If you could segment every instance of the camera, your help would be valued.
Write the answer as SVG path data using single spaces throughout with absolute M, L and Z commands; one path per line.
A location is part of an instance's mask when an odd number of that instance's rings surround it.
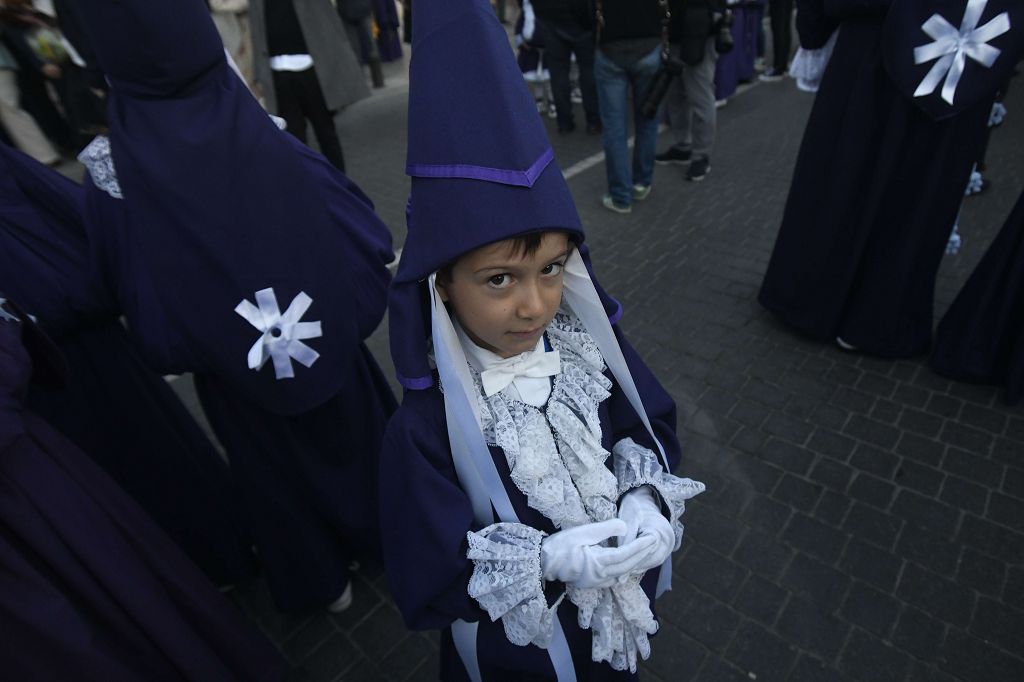
M 654 77 L 641 107 L 642 115 L 648 119 L 652 119 L 657 115 L 658 109 L 667 92 L 673 78 L 681 74 L 684 67 L 684 62 L 678 58 L 670 56 L 662 60 L 661 65 Z

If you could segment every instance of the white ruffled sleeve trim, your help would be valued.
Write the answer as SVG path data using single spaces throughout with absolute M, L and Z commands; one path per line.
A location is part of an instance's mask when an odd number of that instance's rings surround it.
M 78 159 L 85 167 L 96 187 L 116 199 L 124 199 L 121 190 L 114 165 L 109 138 L 104 135 L 98 135 L 79 154 Z
M 680 519 L 685 509 L 685 501 L 692 498 L 705 490 L 705 485 L 701 482 L 679 477 L 665 471 L 656 455 L 648 448 L 639 445 L 630 438 L 621 439 L 613 448 L 614 470 L 619 486 L 619 495 L 644 485 L 649 485 L 657 491 L 668 511 L 668 516 L 675 534 L 675 544 L 673 551 L 677 551 L 682 541 L 683 527 Z
M 546 600 L 540 561 L 541 543 L 547 534 L 524 524 L 503 522 L 494 524 L 476 532 L 467 533 L 469 548 L 467 556 L 475 565 L 467 591 L 488 614 L 493 622 L 501 617 L 507 638 L 514 644 L 524 646 L 531 643 L 543 648 L 549 646 L 553 633 L 553 619 L 561 599 L 549 608 Z

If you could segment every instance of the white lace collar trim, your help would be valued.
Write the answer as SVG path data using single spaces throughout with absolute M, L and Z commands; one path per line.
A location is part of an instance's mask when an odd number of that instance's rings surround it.
M 561 310 L 547 329 L 549 342 L 561 355 L 561 372 L 554 377 L 549 398 L 543 407 L 532 406 L 511 397 L 506 390 L 485 398 L 477 369 L 471 365 L 481 416 L 483 434 L 488 444 L 502 448 L 517 488 L 527 496 L 528 505 L 548 518 L 558 528 L 566 528 L 585 523 L 613 518 L 616 514 L 617 484 L 615 476 L 604 464 L 610 453 L 601 446 L 602 432 L 598 406 L 610 396 L 611 381 L 603 374 L 605 366 L 596 344 L 575 317 Z

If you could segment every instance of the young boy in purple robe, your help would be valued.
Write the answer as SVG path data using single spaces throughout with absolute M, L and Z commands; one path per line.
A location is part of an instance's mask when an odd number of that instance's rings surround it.
M 386 571 L 397 603 L 411 629 L 442 629 L 442 680 L 633 679 L 658 625 L 652 609 L 655 596 L 669 585 L 672 553 L 681 545 L 684 502 L 704 489 L 702 484 L 670 474 L 680 459 L 675 404 L 615 326 L 622 310 L 593 280 L 578 214 L 501 28 L 485 0 L 417 2 L 407 171 L 412 177 L 408 237 L 390 298 L 392 356 L 407 394 L 387 429 L 381 463 L 381 512 Z M 453 112 L 437 94 L 439 87 L 452 94 L 466 87 L 468 107 Z

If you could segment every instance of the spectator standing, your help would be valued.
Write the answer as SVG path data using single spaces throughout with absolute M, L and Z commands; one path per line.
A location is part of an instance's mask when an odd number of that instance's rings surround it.
M 302 142 L 306 143 L 306 119 L 312 126 L 322 154 L 338 169 L 344 171 L 344 160 L 332 113 L 369 95 L 363 75 L 336 10 L 328 0 L 252 0 L 250 15 L 255 56 L 254 72 L 268 110 L 285 119 L 289 131 Z
M 786 74 L 792 46 L 792 20 L 794 0 L 769 0 L 770 25 L 772 36 L 772 46 L 773 62 L 759 78 L 765 82 L 776 82 L 782 79 Z
M 598 48 L 595 57 L 595 77 L 598 94 L 609 192 L 602 199 L 603 206 L 615 212 L 624 214 L 631 213 L 633 202 L 646 199 L 651 190 L 656 150 L 658 118 L 648 119 L 641 112 L 642 103 L 661 64 L 663 23 L 668 9 L 667 0 L 596 0 Z M 635 141 L 632 164 L 629 157 L 627 125 L 630 90 L 632 94 Z
M 252 44 L 249 17 L 249 0 L 209 0 L 212 18 L 225 47 L 239 70 L 244 81 L 251 88 L 254 81 L 253 70 Z
M 19 66 L 14 58 L 2 43 L 0 43 L 0 125 L 19 149 L 42 163 L 55 164 L 59 162 L 60 155 L 47 138 L 32 116 L 21 107 L 18 83 L 18 74 Z
M 672 14 L 670 28 L 671 55 L 682 60 L 684 66 L 679 78 L 674 79 L 665 98 L 671 126 L 676 138 L 675 144 L 655 158 L 659 164 L 680 164 L 689 162 L 686 180 L 701 182 L 710 170 L 710 154 L 714 143 L 716 128 L 715 88 L 714 79 L 717 56 L 713 34 L 716 26 L 716 12 L 719 17 L 725 12 L 718 0 L 673 0 L 670 5 Z
M 595 48 L 594 43 L 594 18 L 589 0 L 533 0 L 532 3 L 545 49 L 544 55 L 545 63 L 550 75 L 559 133 L 569 133 L 575 130 L 570 79 L 571 57 L 575 55 L 579 70 L 580 87 L 588 134 L 596 135 L 602 131 L 594 73 Z
M 384 87 L 384 80 L 379 49 L 373 34 L 373 4 L 371 0 L 337 0 L 337 10 L 358 60 L 368 65 L 373 85 L 376 89 Z

